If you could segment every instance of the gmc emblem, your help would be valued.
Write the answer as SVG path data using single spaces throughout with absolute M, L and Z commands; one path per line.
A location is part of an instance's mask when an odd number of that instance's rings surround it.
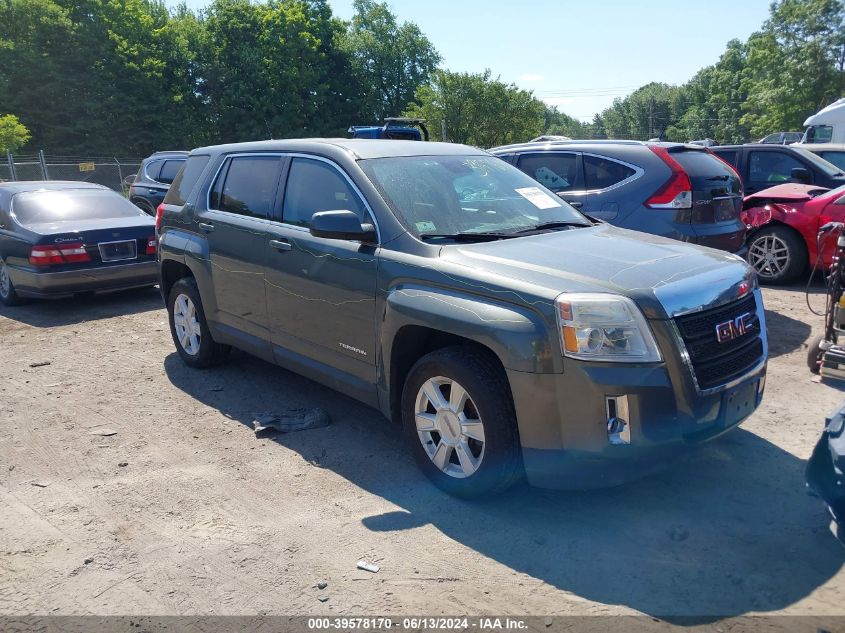
M 748 333 L 753 327 L 753 323 L 751 323 L 752 313 L 745 313 L 732 320 L 720 323 L 715 326 L 717 341 L 721 343 L 727 342 L 738 338 Z

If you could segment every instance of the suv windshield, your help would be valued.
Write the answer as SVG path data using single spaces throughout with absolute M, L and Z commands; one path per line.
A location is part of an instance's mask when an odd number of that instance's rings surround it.
M 68 189 L 60 190 L 20 193 L 14 196 L 12 212 L 19 223 L 25 225 L 54 222 L 133 217 L 146 215 L 143 211 L 115 192 L 103 190 Z
M 587 218 L 526 175 L 498 158 L 483 156 L 417 156 L 372 159 L 361 161 L 361 166 L 407 229 L 417 237 L 436 234 L 443 235 L 474 233 L 516 233 L 552 223 L 571 224 L 587 226 L 591 224 Z

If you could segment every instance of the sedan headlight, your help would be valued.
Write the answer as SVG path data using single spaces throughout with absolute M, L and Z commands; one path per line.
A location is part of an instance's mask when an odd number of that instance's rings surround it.
M 562 352 L 566 356 L 583 360 L 619 362 L 659 362 L 662 357 L 647 322 L 632 300 L 619 295 L 598 293 L 564 293 L 556 298 L 557 315 Z

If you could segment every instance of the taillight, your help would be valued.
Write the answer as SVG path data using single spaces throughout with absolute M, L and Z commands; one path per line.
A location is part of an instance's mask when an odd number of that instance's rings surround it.
M 67 243 L 48 245 L 37 245 L 32 247 L 29 258 L 29 262 L 33 265 L 38 266 L 44 266 L 61 264 L 87 262 L 91 261 L 90 255 L 86 251 L 82 242 L 76 242 L 72 243 Z
M 156 208 L 155 227 L 156 235 L 158 235 L 160 230 L 164 211 L 164 203 L 162 203 Z
M 157 246 L 157 239 L 155 235 L 147 237 L 146 254 L 149 255 L 155 255 Z
M 679 163 L 671 157 L 667 148 L 655 146 L 648 146 L 671 170 L 671 175 L 668 181 L 654 194 L 645 202 L 645 206 L 656 209 L 690 209 L 692 205 L 692 186 L 688 176 Z

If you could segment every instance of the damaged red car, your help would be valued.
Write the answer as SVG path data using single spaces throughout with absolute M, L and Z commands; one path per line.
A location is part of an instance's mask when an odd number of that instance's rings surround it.
M 747 228 L 748 261 L 756 271 L 761 283 L 774 284 L 786 284 L 805 276 L 813 265 L 830 266 L 837 242 L 825 234 L 819 238 L 819 227 L 830 221 L 845 222 L 845 186 L 833 190 L 810 185 L 790 183 L 779 185 L 745 197 L 741 217 Z

